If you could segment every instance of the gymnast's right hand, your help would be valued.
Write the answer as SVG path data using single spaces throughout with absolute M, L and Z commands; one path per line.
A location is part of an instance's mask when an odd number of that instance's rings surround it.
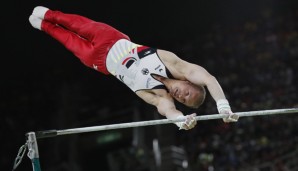
M 181 122 L 177 122 L 175 123 L 179 128 L 179 130 L 184 129 L 184 130 L 188 130 L 194 128 L 196 126 L 197 122 L 195 117 L 196 115 L 196 113 L 195 113 L 188 115 L 184 116 L 182 115 L 177 117 L 177 119 L 181 118 L 185 118 L 185 121 Z

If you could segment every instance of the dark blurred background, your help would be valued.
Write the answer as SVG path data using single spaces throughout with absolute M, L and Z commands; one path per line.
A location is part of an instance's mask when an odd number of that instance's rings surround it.
M 76 0 L 68 1 L 30 1 L 11 0 L 4 3 L 1 18 L 2 44 L 1 91 L 0 111 L 1 115 L 1 135 L 0 158 L 1 170 L 11 170 L 19 148 L 26 141 L 25 136 L 26 132 L 54 129 L 62 129 L 157 119 L 164 119 L 154 108 L 140 99 L 127 87 L 111 76 L 106 76 L 86 67 L 60 44 L 46 34 L 31 27 L 28 19 L 34 7 L 39 5 L 69 13 L 76 13 L 111 25 L 130 36 L 133 42 L 174 52 L 183 59 L 204 67 L 217 78 L 222 86 L 234 112 L 298 107 L 297 89 L 298 47 L 298 1 L 294 0 L 204 1 L 171 1 L 167 0 L 159 1 L 80 1 Z M 77 171 L 90 170 L 115 171 L 230 171 L 252 170 L 261 171 L 298 171 L 298 114 L 268 116 L 240 118 L 237 123 L 225 124 L 220 120 L 201 121 L 194 129 L 180 132 L 174 124 L 134 128 L 61 136 L 38 141 L 42 171 Z M 206 101 L 199 110 L 193 111 L 178 104 L 178 108 L 186 114 L 196 112 L 200 115 L 216 113 L 216 104 L 208 93 Z M 17 170 L 27 171 L 32 170 L 30 160 L 26 155 Z

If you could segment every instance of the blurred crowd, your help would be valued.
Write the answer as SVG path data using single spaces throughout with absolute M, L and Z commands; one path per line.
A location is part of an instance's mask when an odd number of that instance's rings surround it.
M 281 15 L 273 15 L 271 9 L 267 9 L 262 12 L 262 17 L 250 21 L 240 22 L 236 24 L 224 24 L 218 23 L 210 30 L 210 34 L 206 34 L 201 37 L 202 41 L 195 40 L 200 46 L 192 46 L 196 43 L 192 42 L 184 50 L 181 54 L 186 54 L 192 58 L 201 58 L 205 65 L 219 80 L 230 102 L 233 111 L 237 112 L 298 107 L 298 97 L 297 93 L 298 85 L 297 73 L 298 67 L 298 11 L 290 11 L 286 12 Z M 179 144 L 187 149 L 191 161 L 194 165 L 195 170 L 208 171 L 217 170 L 215 171 L 239 170 L 253 166 L 260 165 L 267 162 L 273 162 L 282 156 L 298 150 L 298 117 L 293 115 L 268 116 L 242 118 L 235 124 L 211 123 L 199 122 L 198 127 L 195 131 L 188 135 L 179 134 Z M 211 99 L 207 99 L 203 111 L 208 114 L 212 113 L 216 113 L 215 102 Z M 279 163 L 279 171 L 285 171 L 289 168 L 284 164 Z

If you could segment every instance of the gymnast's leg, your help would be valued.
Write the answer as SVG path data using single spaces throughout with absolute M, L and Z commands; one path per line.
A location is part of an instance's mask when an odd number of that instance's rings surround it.
M 91 20 L 80 16 L 69 14 L 64 14 L 58 11 L 53 11 L 48 9 L 44 7 L 35 7 L 32 14 L 29 18 L 29 20 L 32 26 L 47 33 L 62 44 L 76 56 L 81 59 L 85 58 L 92 52 L 93 48 L 92 43 L 85 38 L 91 38 L 90 35 L 84 34 L 82 36 L 78 34 L 82 25 L 93 21 Z M 73 31 L 77 29 L 76 33 Z

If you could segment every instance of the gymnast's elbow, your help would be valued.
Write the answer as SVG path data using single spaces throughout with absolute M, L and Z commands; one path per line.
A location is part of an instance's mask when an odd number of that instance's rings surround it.
M 161 116 L 166 116 L 166 112 L 165 108 L 160 105 L 157 105 L 156 107 L 159 114 L 163 115 Z

